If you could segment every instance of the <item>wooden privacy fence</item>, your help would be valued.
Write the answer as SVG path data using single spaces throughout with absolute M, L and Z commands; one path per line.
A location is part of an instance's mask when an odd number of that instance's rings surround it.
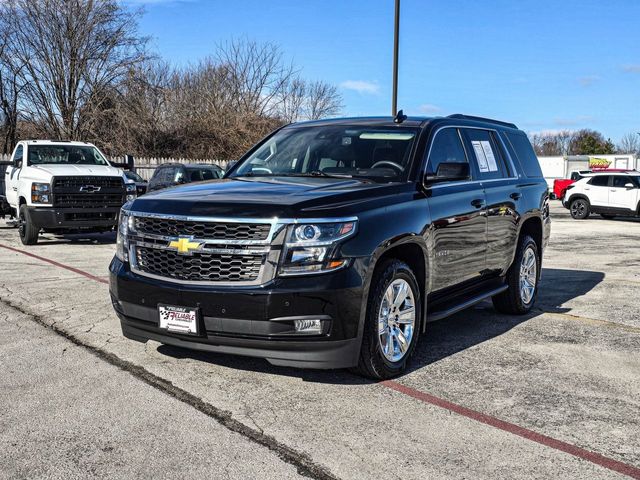
M 160 165 L 166 163 L 180 163 L 185 164 L 194 163 L 215 164 L 226 170 L 229 162 L 225 160 L 203 159 L 174 158 L 146 157 L 134 157 L 134 169 L 140 176 L 146 180 L 150 179 L 155 169 Z M 121 156 L 114 156 L 109 159 L 115 163 L 126 163 L 125 157 Z M 0 154 L 0 161 L 10 161 L 12 155 L 8 154 Z

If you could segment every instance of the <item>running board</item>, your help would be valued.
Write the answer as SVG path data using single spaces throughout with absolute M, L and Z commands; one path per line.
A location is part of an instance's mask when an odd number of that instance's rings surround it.
M 430 314 L 427 310 L 427 321 L 431 322 L 443 319 L 465 309 L 466 309 L 486 299 L 503 292 L 508 289 L 508 285 L 501 285 L 501 286 L 466 299 L 461 303 L 456 304 L 443 310 L 438 310 Z

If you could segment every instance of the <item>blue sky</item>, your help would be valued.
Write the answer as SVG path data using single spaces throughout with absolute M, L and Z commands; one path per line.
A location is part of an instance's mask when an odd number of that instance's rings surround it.
M 400 55 L 399 105 L 408 114 L 443 115 L 459 112 L 493 117 L 514 122 L 527 131 L 595 128 L 616 142 L 627 132 L 640 132 L 640 0 L 402 0 Z M 146 11 L 140 21 L 142 32 L 152 37 L 152 47 L 163 57 L 177 64 L 193 62 L 213 52 L 216 44 L 239 37 L 278 43 L 286 57 L 297 65 L 305 78 L 323 80 L 339 86 L 344 99 L 344 115 L 387 115 L 390 111 L 393 16 L 393 0 L 129 0 L 128 4 L 143 4 Z

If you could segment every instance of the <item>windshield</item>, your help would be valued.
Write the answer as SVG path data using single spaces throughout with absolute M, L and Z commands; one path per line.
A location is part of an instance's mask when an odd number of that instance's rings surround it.
M 108 163 L 102 154 L 94 146 L 62 145 L 29 145 L 28 150 L 28 165 L 52 164 L 75 165 L 101 165 L 106 166 Z
M 395 127 L 331 126 L 318 126 L 314 127 L 288 128 L 280 131 L 266 141 L 232 173 L 230 177 L 247 176 L 315 176 L 362 177 L 381 182 L 389 182 L 403 180 L 408 175 L 411 147 L 418 132 L 415 128 Z
M 144 182 L 143 178 L 141 176 L 134 172 L 130 171 L 125 171 L 124 173 L 127 178 L 127 179 L 140 183 Z
M 222 172 L 220 169 L 213 167 L 199 167 L 195 168 L 191 167 L 186 168 L 186 173 L 188 177 L 188 181 L 193 182 L 208 180 L 217 179 L 222 177 Z

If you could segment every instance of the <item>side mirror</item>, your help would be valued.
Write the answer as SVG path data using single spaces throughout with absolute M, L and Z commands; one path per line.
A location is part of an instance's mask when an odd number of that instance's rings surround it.
M 631 189 L 636 188 L 634 184 L 630 182 L 627 182 L 624 186 L 626 187 L 624 188 Z
M 444 162 L 439 164 L 435 175 L 425 175 L 425 183 L 432 183 L 450 181 L 467 180 L 470 176 L 469 163 L 448 162 Z
M 23 163 L 23 160 L 21 159 L 15 159 L 13 163 L 14 168 L 18 169 L 22 167 Z

